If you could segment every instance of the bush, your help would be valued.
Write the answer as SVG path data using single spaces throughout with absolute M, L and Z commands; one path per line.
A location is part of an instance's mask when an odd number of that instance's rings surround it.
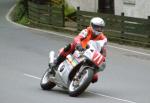
M 76 11 L 76 9 L 71 5 L 66 1 L 68 0 L 65 0 L 65 9 L 64 13 L 65 11 L 65 16 L 68 16 L 74 14 Z
M 21 20 L 22 16 L 23 18 L 24 13 L 24 9 L 22 5 L 17 5 L 13 14 L 12 15 L 12 20 L 16 22 L 20 20 Z
M 22 20 L 18 21 L 19 23 L 25 25 L 29 25 L 30 23 L 28 18 L 27 15 L 25 15 L 20 19 Z
M 21 0 L 19 1 L 18 1 L 16 6 L 13 12 L 12 13 L 12 20 L 16 22 L 20 21 L 25 14 L 27 14 L 27 0 Z

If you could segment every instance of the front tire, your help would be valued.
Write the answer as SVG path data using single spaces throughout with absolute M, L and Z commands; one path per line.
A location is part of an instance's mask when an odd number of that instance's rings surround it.
M 43 90 L 50 90 L 56 86 L 56 84 L 52 82 L 51 82 L 49 78 L 51 78 L 49 77 L 53 75 L 54 74 L 50 74 L 49 69 L 49 67 L 45 72 L 41 79 L 40 85 Z
M 94 70 L 93 72 L 92 68 L 88 67 L 89 68 L 85 69 L 82 71 L 83 75 L 81 75 L 81 77 L 79 81 L 79 85 L 75 86 L 75 82 L 77 82 L 77 81 L 73 79 L 70 84 L 69 89 L 69 95 L 73 97 L 77 97 L 78 96 L 83 92 L 84 92 L 84 90 L 88 87 L 92 80 L 93 74 L 94 76 Z

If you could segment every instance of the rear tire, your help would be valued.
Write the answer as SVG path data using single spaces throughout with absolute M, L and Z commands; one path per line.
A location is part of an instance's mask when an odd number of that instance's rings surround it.
M 50 74 L 49 71 L 49 67 L 45 72 L 41 79 L 40 85 L 43 90 L 50 90 L 56 86 L 56 84 L 50 81 L 49 77 L 53 75 L 54 74 Z
M 86 73 L 82 75 L 84 76 L 81 76 L 80 80 L 81 78 L 81 81 L 79 81 L 79 86 L 78 87 L 74 86 L 74 82 L 76 81 L 72 80 L 69 87 L 69 95 L 73 97 L 77 97 L 78 96 L 83 92 L 84 92 L 84 90 L 88 87 L 92 80 L 93 74 L 94 76 L 94 72 L 91 68 L 87 67 L 89 68 L 82 70 L 84 71 L 81 71 Z

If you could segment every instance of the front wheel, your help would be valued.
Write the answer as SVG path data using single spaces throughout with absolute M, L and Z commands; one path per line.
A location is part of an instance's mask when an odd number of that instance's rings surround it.
M 94 70 L 93 72 L 92 68 L 89 67 L 85 69 L 80 73 L 82 74 L 78 74 L 81 76 L 77 77 L 76 74 L 74 78 L 71 82 L 69 88 L 69 95 L 73 97 L 77 97 L 78 96 L 83 92 L 84 92 L 84 90 L 88 87 L 92 80 L 93 74 L 94 76 Z
M 56 84 L 52 82 L 51 82 L 49 78 L 50 78 L 50 76 L 54 75 L 49 72 L 49 67 L 45 72 L 41 79 L 40 85 L 43 90 L 50 90 L 56 86 Z

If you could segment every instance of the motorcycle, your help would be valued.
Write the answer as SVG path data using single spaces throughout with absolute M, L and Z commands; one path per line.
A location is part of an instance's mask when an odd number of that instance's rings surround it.
M 101 51 L 101 48 L 103 44 L 100 46 L 97 45 L 97 43 L 91 40 L 85 50 L 81 51 L 80 51 L 76 49 L 75 50 L 73 54 L 69 54 L 63 62 L 58 66 L 57 70 L 55 70 L 55 74 L 51 73 L 51 66 L 47 69 L 41 79 L 41 83 L 40 84 L 42 89 L 46 90 L 50 90 L 56 86 L 57 84 L 57 86 L 67 90 L 68 91 L 70 96 L 75 97 L 79 96 L 79 95 L 85 91 L 85 90 L 90 84 L 92 80 L 94 73 L 96 73 L 99 68 L 100 63 L 101 64 L 103 56 L 102 55 L 99 51 Z M 49 56 L 49 64 L 53 63 L 55 59 L 55 55 L 54 51 L 50 51 Z

